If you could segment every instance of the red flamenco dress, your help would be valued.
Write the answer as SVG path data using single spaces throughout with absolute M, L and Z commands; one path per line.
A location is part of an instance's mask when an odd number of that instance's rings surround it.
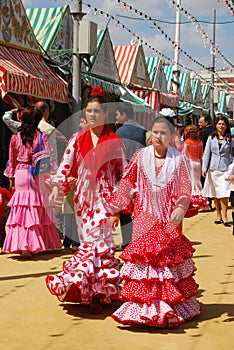
M 122 179 L 116 196 L 110 200 L 111 209 L 126 207 L 130 193 L 135 192 L 135 198 L 133 228 L 133 240 L 119 257 L 125 262 L 120 271 L 124 284 L 118 298 L 124 302 L 120 308 L 116 310 L 112 316 L 118 322 L 124 324 L 140 324 L 149 326 L 174 328 L 200 314 L 200 308 L 196 296 L 198 286 L 193 278 L 195 267 L 192 258 L 194 251 L 191 243 L 182 233 L 182 223 L 176 227 L 169 222 L 170 216 L 174 209 L 178 207 L 188 207 L 190 199 L 191 186 L 188 174 L 188 167 L 183 156 L 173 148 L 169 146 L 167 158 L 163 166 L 155 171 L 152 145 L 141 150 L 134 155 Z

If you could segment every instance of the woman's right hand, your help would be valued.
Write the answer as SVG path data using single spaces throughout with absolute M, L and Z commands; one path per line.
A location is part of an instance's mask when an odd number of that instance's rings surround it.
M 206 171 L 202 171 L 202 175 L 205 179 L 207 172 Z
M 62 204 L 62 198 L 63 197 L 59 196 L 59 190 L 57 186 L 54 186 L 51 193 L 50 194 L 48 200 L 49 198 L 49 203 L 53 206 L 61 206 Z
M 117 215 L 111 215 L 110 220 L 110 226 L 113 231 L 116 231 L 114 230 L 118 227 L 119 221 L 119 214 L 115 214 Z

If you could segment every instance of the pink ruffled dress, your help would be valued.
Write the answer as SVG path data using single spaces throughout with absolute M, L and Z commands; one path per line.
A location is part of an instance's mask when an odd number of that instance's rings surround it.
M 121 254 L 120 257 L 124 262 L 120 272 L 121 276 L 124 282 L 119 298 L 123 303 L 121 307 L 115 311 L 112 317 L 121 324 L 139 324 L 158 327 L 176 327 L 182 323 L 200 314 L 200 308 L 196 296 L 198 287 L 193 276 L 196 269 L 193 262 L 192 257 L 194 250 L 191 243 L 182 233 L 182 223 L 177 226 L 171 225 L 170 220 L 171 214 L 177 207 L 188 208 L 191 195 L 191 185 L 188 174 L 189 169 L 183 155 L 169 146 L 164 165 L 155 169 L 155 163 L 153 146 L 149 146 L 135 153 L 120 183 L 117 194 L 109 201 L 113 211 L 120 210 L 127 205 L 132 190 L 135 194 L 133 229 L 133 240 Z
M 11 209 L 6 225 L 9 229 L 2 249 L 4 253 L 21 253 L 23 249 L 35 253 L 52 249 L 62 248 L 62 244 L 55 226 L 55 219 L 53 209 L 48 202 L 49 188 L 45 187 L 45 175 L 40 175 L 36 177 L 32 177 L 29 171 L 31 161 L 32 149 L 40 149 L 39 148 L 39 131 L 33 140 L 33 148 L 30 146 L 24 146 L 21 139 L 19 131 L 17 134 L 13 135 L 10 142 L 9 155 L 9 164 L 4 173 L 5 176 L 15 179 L 15 191 L 8 205 Z M 43 149 L 49 151 L 48 136 L 43 133 Z M 56 165 L 51 163 L 52 170 L 56 171 Z

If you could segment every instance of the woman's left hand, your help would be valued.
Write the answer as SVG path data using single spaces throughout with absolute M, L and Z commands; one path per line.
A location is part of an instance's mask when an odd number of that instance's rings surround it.
M 177 208 L 173 211 L 171 215 L 170 222 L 174 224 L 176 226 L 178 226 L 180 224 L 184 217 L 185 212 L 184 211 L 182 208 L 179 207 Z
M 113 231 L 116 231 L 114 230 L 118 227 L 119 221 L 119 214 L 115 214 L 117 215 L 112 215 L 110 218 L 110 225 Z

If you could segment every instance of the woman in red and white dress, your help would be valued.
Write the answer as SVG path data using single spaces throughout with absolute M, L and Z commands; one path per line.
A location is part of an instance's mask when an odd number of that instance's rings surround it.
M 123 302 L 122 306 L 114 312 L 112 316 L 115 320 L 123 324 L 141 324 L 159 327 L 174 327 L 200 314 L 200 308 L 196 298 L 198 286 L 193 278 L 195 267 L 192 258 L 194 250 L 191 243 L 182 233 L 182 220 L 189 206 L 191 194 L 191 184 L 187 162 L 183 155 L 169 144 L 173 133 L 173 126 L 163 117 L 159 117 L 154 120 L 152 131 L 152 145 L 142 149 L 134 154 L 121 180 L 117 194 L 112 196 L 109 200 L 109 205 L 115 213 L 128 205 L 129 197 L 132 192 L 135 198 L 134 205 L 133 240 L 121 254 L 120 257 L 124 262 L 121 272 L 124 284 L 119 297 Z M 111 226 L 115 227 L 118 221 L 115 217 L 111 217 Z
M 114 133 L 107 125 L 108 110 L 103 98 L 103 91 L 99 86 L 92 89 L 90 98 L 85 107 L 87 127 L 76 133 L 71 137 L 56 175 L 53 180 L 55 186 L 51 195 L 52 202 L 56 203 L 60 192 L 67 193 L 71 186 L 70 177 L 74 178 L 74 211 L 76 219 L 76 223 L 80 244 L 74 256 L 63 264 L 63 271 L 56 276 L 47 276 L 46 280 L 47 286 L 52 294 L 56 295 L 60 301 L 65 301 L 89 304 L 91 312 L 98 313 L 102 311 L 102 304 L 109 304 L 112 300 L 117 299 L 120 291 L 119 260 L 115 258 L 115 247 L 110 224 L 110 214 L 106 209 L 104 205 L 106 197 L 114 193 L 123 171 L 127 164 L 125 151 L 121 138 Z
M 192 195 L 191 202 L 193 205 L 195 211 L 210 211 L 210 208 L 208 198 L 202 196 L 202 188 L 201 179 L 202 169 L 203 144 L 199 137 L 197 127 L 194 125 L 189 125 L 184 129 L 185 140 L 183 146 L 183 153 L 188 161 L 190 169 L 191 180 L 192 186 Z

